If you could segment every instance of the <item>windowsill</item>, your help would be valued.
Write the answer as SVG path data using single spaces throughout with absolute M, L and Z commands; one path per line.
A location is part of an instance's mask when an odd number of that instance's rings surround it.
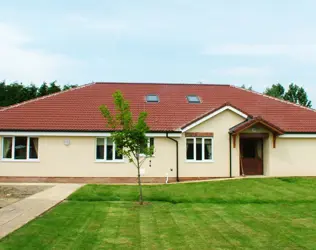
M 95 160 L 95 163 L 125 163 L 125 162 L 124 158 L 123 160 Z
M 40 162 L 40 160 L 38 159 L 1 159 L 2 162 Z
M 214 163 L 214 160 L 187 160 L 184 162 L 191 163 Z

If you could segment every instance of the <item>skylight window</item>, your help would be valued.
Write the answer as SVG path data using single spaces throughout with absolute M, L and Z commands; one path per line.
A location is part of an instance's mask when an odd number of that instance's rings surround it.
M 188 102 L 191 103 L 201 103 L 201 102 L 198 96 L 194 95 L 188 95 L 187 98 Z
M 149 102 L 159 102 L 159 99 L 157 95 L 153 94 L 150 94 L 146 96 L 146 101 Z

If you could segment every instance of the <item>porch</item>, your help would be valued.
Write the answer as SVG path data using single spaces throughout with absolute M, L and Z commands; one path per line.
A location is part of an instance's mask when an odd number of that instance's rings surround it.
M 265 154 L 269 153 L 267 149 L 276 147 L 276 140 L 277 136 L 283 134 L 283 131 L 274 125 L 267 122 L 260 117 L 256 117 L 245 121 L 237 125 L 230 129 L 230 133 L 232 140 L 230 147 L 239 150 L 239 176 L 262 176 L 266 174 L 265 158 Z M 271 143 L 270 137 L 272 137 L 272 145 L 268 143 Z

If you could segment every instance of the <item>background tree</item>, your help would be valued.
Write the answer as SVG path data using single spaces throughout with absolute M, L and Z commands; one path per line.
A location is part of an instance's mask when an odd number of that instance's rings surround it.
M 52 94 L 58 92 L 62 91 L 61 90 L 60 86 L 58 85 L 56 85 L 56 81 L 52 82 L 51 82 L 48 87 L 47 90 L 48 94 Z
M 124 99 L 124 97 L 120 91 L 116 91 L 113 95 L 116 112 L 116 114 L 112 114 L 107 106 L 104 105 L 100 106 L 100 110 L 107 122 L 107 126 L 116 131 L 111 134 L 111 137 L 115 143 L 119 153 L 120 154 L 126 157 L 135 165 L 137 169 L 137 173 L 139 189 L 139 201 L 142 206 L 143 202 L 143 198 L 141 181 L 140 170 L 141 166 L 145 161 L 147 157 L 151 157 L 153 152 L 153 148 L 148 148 L 147 145 L 148 139 L 146 136 L 146 132 L 148 132 L 149 128 L 145 121 L 147 117 L 147 112 L 141 112 L 138 117 L 136 121 L 133 120 L 133 116 L 130 110 L 130 106 L 128 101 Z M 146 157 L 140 158 L 140 152 L 145 153 Z
M 9 105 L 17 103 L 24 101 L 26 97 L 23 94 L 23 85 L 19 83 L 12 83 L 6 87 L 4 94 L 4 99 L 3 101 L 5 105 Z
M 0 82 L 0 106 L 5 106 L 4 104 L 5 96 L 6 86 L 4 81 Z
M 273 84 L 270 88 L 266 88 L 266 91 L 265 89 L 264 94 L 274 97 L 281 99 L 285 98 L 284 97 L 285 90 L 283 86 L 279 83 L 277 84 Z
M 23 92 L 25 97 L 25 101 L 28 100 L 33 99 L 37 97 L 38 88 L 33 84 L 28 85 L 30 86 L 26 86 L 22 89 L 22 93 Z
M 69 89 L 78 87 L 78 85 L 71 84 L 68 84 L 64 85 L 62 90 L 65 91 L 65 90 L 69 90 Z
M 312 103 L 311 102 L 308 98 L 307 94 L 303 87 L 301 87 L 293 83 L 290 84 L 288 89 L 285 93 L 285 89 L 279 82 L 277 85 L 273 84 L 272 87 L 268 88 L 264 91 L 264 94 L 271 96 L 298 104 L 307 107 L 312 107 Z
M 284 100 L 285 100 L 308 107 L 312 107 L 311 101 L 309 100 L 308 99 L 307 94 L 303 87 L 299 87 L 299 86 L 293 83 L 291 83 L 287 92 L 286 92 L 284 96 Z
M 58 92 L 60 92 L 62 88 L 56 84 L 56 81 L 50 83 L 49 85 L 45 82 L 38 88 L 35 84 L 25 85 L 21 83 L 14 82 L 7 85 L 5 81 L 1 81 L 0 84 L 0 106 L 7 106 L 33 99 L 39 97 Z M 69 85 L 64 85 L 63 90 L 66 90 L 77 87 L 77 85 L 73 85 L 67 84 Z
M 246 87 L 246 85 L 244 83 L 241 87 L 241 88 L 249 90 L 253 90 L 252 86 Z
M 49 94 L 48 90 L 48 86 L 46 82 L 43 82 L 41 86 L 40 86 L 38 90 L 37 97 L 41 97 Z

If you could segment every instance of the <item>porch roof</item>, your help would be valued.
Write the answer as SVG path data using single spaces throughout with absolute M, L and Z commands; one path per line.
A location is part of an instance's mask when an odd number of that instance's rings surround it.
M 259 124 L 266 128 L 275 134 L 279 135 L 284 134 L 284 131 L 282 129 L 275 125 L 263 119 L 262 117 L 258 116 L 259 117 L 249 118 L 249 119 L 238 124 L 230 129 L 229 132 L 234 135 L 235 135 L 257 124 Z

